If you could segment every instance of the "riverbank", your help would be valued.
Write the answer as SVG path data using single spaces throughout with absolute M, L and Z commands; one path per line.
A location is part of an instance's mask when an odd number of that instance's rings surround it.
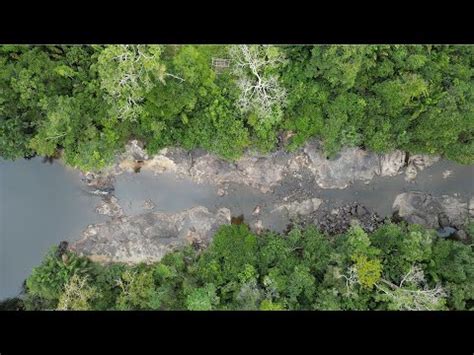
M 126 152 L 118 158 L 115 165 L 98 174 L 85 173 L 86 183 L 91 190 L 105 196 L 102 211 L 112 218 L 108 222 L 90 226 L 81 234 L 81 241 L 71 244 L 71 250 L 96 260 L 127 262 L 156 262 L 166 253 L 189 243 L 208 244 L 212 236 L 211 227 L 196 233 L 200 225 L 208 225 L 208 218 L 217 218 L 225 208 L 227 216 L 220 224 L 231 224 L 231 216 L 241 217 L 257 235 L 266 230 L 282 232 L 295 224 L 315 224 L 329 234 L 345 233 L 353 223 L 358 223 L 369 233 L 389 218 L 402 219 L 410 223 L 418 223 L 428 228 L 450 230 L 449 235 L 465 242 L 469 240 L 466 230 L 474 209 L 473 186 L 469 177 L 474 176 L 472 167 L 453 166 L 437 157 L 417 155 L 411 157 L 400 151 L 380 155 L 357 148 L 345 148 L 334 159 L 326 159 L 317 141 L 310 142 L 304 147 L 292 154 L 281 150 L 265 156 L 247 155 L 235 162 L 229 162 L 202 151 L 187 151 L 177 148 L 167 148 L 152 156 L 148 156 L 139 142 L 133 141 L 127 145 Z M 170 208 L 176 199 L 187 199 L 180 193 L 168 195 L 163 199 L 157 191 L 163 190 L 162 183 L 169 180 L 180 182 L 190 196 L 196 196 L 196 190 L 206 190 L 206 194 L 195 199 L 194 204 L 179 204 L 181 209 Z M 204 210 L 205 219 L 195 218 L 194 208 Z M 457 191 L 448 196 L 449 191 L 452 184 Z M 158 228 L 161 224 L 173 227 Z M 430 168 L 439 163 L 437 170 Z M 150 249 L 160 250 L 154 254 Z M 175 223 L 176 219 L 185 222 Z
M 120 230 L 120 218 L 134 224 L 134 219 L 149 213 L 161 213 L 154 223 L 159 224 L 193 208 L 205 208 L 211 216 L 216 216 L 218 209 L 229 209 L 231 218 L 240 216 L 257 233 L 267 229 L 283 233 L 293 223 L 317 224 L 326 232 L 333 233 L 345 230 L 354 217 L 351 206 L 360 205 L 369 211 L 362 221 L 368 231 L 393 213 L 393 204 L 399 194 L 411 192 L 421 192 L 437 199 L 446 194 L 458 200 L 457 206 L 472 208 L 474 166 L 468 166 L 440 160 L 421 170 L 417 168 L 416 179 L 407 181 L 406 171 L 409 164 L 402 165 L 400 153 L 384 156 L 380 156 L 350 148 L 347 156 L 342 154 L 319 168 L 308 155 L 319 156 L 317 151 L 311 152 L 311 145 L 293 153 L 280 151 L 268 156 L 247 156 L 235 163 L 226 162 L 202 151 L 187 152 L 175 148 L 163 150 L 158 156 L 148 157 L 137 142 L 132 142 L 123 155 L 117 157 L 116 164 L 100 174 L 81 174 L 76 170 L 64 166 L 61 161 L 43 164 L 41 158 L 11 162 L 0 161 L 1 187 L 1 283 L 2 297 L 12 296 L 18 293 L 22 282 L 51 246 L 65 240 L 71 244 L 85 237 L 84 232 L 95 226 L 110 222 Z M 335 177 L 338 186 L 348 185 L 344 188 L 322 188 L 318 182 L 330 181 L 330 176 Z M 99 246 L 99 240 L 89 239 L 90 251 Z M 121 253 L 130 253 L 129 259 L 140 258 L 131 251 L 127 251 L 124 243 Z M 383 165 L 385 171 L 390 170 L 391 176 L 381 176 Z M 112 245 L 120 245 L 119 239 L 113 239 Z M 395 163 L 387 165 L 390 155 Z M 187 224 L 187 230 L 192 232 L 192 224 Z M 350 157 L 360 157 L 351 163 Z M 445 218 L 435 218 L 445 224 Z M 200 239 L 208 240 L 206 233 Z M 117 234 L 110 234 L 110 238 L 116 238 Z M 186 239 L 179 239 L 178 246 Z

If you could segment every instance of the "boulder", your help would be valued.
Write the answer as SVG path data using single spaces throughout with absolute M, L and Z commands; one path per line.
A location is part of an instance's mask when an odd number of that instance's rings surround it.
M 219 226 L 230 223 L 230 211 L 226 208 L 219 209 L 216 213 L 212 213 L 205 207 L 200 206 L 177 213 L 150 212 L 131 217 L 122 217 L 98 224 L 88 226 L 82 234 L 82 238 L 72 244 L 69 248 L 80 255 L 100 263 L 119 262 L 130 264 L 145 263 L 151 263 L 159 261 L 166 253 L 186 245 L 195 243 L 199 244 L 208 243 Z
M 123 208 L 119 205 L 118 200 L 115 196 L 109 196 L 111 197 L 104 198 L 101 202 L 96 208 L 97 213 L 102 215 L 106 215 L 110 217 L 119 217 L 124 215 Z
M 321 188 L 328 189 L 343 189 L 357 180 L 367 183 L 376 175 L 380 175 L 380 161 L 378 155 L 358 148 L 344 148 L 334 159 L 327 159 L 318 147 L 310 144 L 303 149 L 309 158 L 310 162 L 308 167 L 314 173 L 316 182 Z
M 146 152 L 143 147 L 143 143 L 138 141 L 139 140 L 132 140 L 126 145 L 125 150 L 125 152 L 122 157 L 122 159 L 126 160 L 141 161 L 147 160 L 149 158 L 147 153 Z
M 106 173 L 100 173 L 86 172 L 82 180 L 86 186 L 89 193 L 96 195 L 107 196 L 111 194 L 114 190 L 114 176 Z
M 380 155 L 380 176 L 393 176 L 397 175 L 401 173 L 402 169 L 405 165 L 406 153 L 400 150 L 396 150 L 391 153 L 387 154 Z
M 419 171 L 421 171 L 437 162 L 441 158 L 438 156 L 420 154 L 416 154 L 409 157 L 408 164 L 406 171 L 406 175 L 405 179 L 408 181 L 411 181 L 415 179 Z
M 149 210 L 153 210 L 156 206 L 156 204 L 150 199 L 146 199 L 148 200 L 145 200 L 143 204 L 143 208 Z
M 474 196 L 472 197 L 471 198 L 469 202 L 469 214 L 470 218 L 474 218 Z
M 252 231 L 253 231 L 258 235 L 259 235 L 263 232 L 264 228 L 263 224 L 261 220 L 257 220 L 252 226 Z
M 450 196 L 434 197 L 429 194 L 421 192 L 408 192 L 397 195 L 392 207 L 395 214 L 409 223 L 413 223 L 422 225 L 428 228 L 434 228 L 452 226 L 461 229 L 466 222 L 468 214 L 467 203 L 463 202 L 458 198 Z
M 304 216 L 311 214 L 319 208 L 323 201 L 323 200 L 317 198 L 308 199 L 303 201 L 294 201 L 290 203 L 281 204 L 276 208 L 272 211 L 286 211 L 289 217 Z

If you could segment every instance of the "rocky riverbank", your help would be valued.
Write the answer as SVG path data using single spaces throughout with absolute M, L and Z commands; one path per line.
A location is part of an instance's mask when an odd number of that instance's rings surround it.
M 304 175 L 308 175 L 316 186 L 325 189 L 343 189 L 357 181 L 368 183 L 376 176 L 394 176 L 405 172 L 407 180 L 413 180 L 418 172 L 435 163 L 440 158 L 423 155 L 415 155 L 408 157 L 403 151 L 395 151 L 389 154 L 378 154 L 366 151 L 356 147 L 344 148 L 335 158 L 327 159 L 318 141 L 311 141 L 302 148 L 293 153 L 280 150 L 264 156 L 252 154 L 248 154 L 234 162 L 229 162 L 209 153 L 200 150 L 186 151 L 180 148 L 165 148 L 156 155 L 150 157 L 144 150 L 141 143 L 137 141 L 131 141 L 126 147 L 126 152 L 118 157 L 116 164 L 98 174 L 90 173 L 85 173 L 85 180 L 92 191 L 101 191 L 105 194 L 109 193 L 113 182 L 113 177 L 126 172 L 136 172 L 147 169 L 157 175 L 167 172 L 173 173 L 180 177 L 187 177 L 197 183 L 215 185 L 223 195 L 230 184 L 241 184 L 258 189 L 264 193 L 270 192 L 286 178 L 300 178 Z
M 99 262 L 120 262 L 133 263 L 158 261 L 166 253 L 187 244 L 201 247 L 207 245 L 219 225 L 231 223 L 231 217 L 238 214 L 232 207 L 223 203 L 213 209 L 203 206 L 194 207 L 173 213 L 151 212 L 156 206 L 150 198 L 143 203 L 143 212 L 133 216 L 127 216 L 119 201 L 114 195 L 114 182 L 120 175 L 140 171 L 150 172 L 157 177 L 165 173 L 200 184 L 215 187 L 216 200 L 224 200 L 229 193 L 237 193 L 229 187 L 242 186 L 268 197 L 265 204 L 252 206 L 252 212 L 245 215 L 245 221 L 253 231 L 259 234 L 266 230 L 282 231 L 282 222 L 287 227 L 293 224 L 305 225 L 314 224 L 325 233 L 335 235 L 343 233 L 355 223 L 370 233 L 392 216 L 381 216 L 355 199 L 349 203 L 335 204 L 318 196 L 318 190 L 344 189 L 355 183 L 369 184 L 376 176 L 395 176 L 405 173 L 405 181 L 414 181 L 417 174 L 435 163 L 440 158 L 420 155 L 409 156 L 400 151 L 380 155 L 357 148 L 346 148 L 331 160 L 325 157 L 318 142 L 314 141 L 292 154 L 281 150 L 265 156 L 247 155 L 235 162 L 228 162 L 208 153 L 198 150 L 187 152 L 179 148 L 162 149 L 156 156 L 148 156 L 139 142 L 133 141 L 127 145 L 125 153 L 117 158 L 117 163 L 101 173 L 85 173 L 83 180 L 89 192 L 104 196 L 96 212 L 111 217 L 109 222 L 89 226 L 82 234 L 81 240 L 71 244 L 70 249 Z M 410 192 L 399 193 L 393 203 L 393 218 L 439 230 L 440 235 L 453 236 L 462 241 L 470 242 L 466 228 L 474 212 L 474 198 L 467 202 L 458 196 L 435 197 L 423 192 Z
M 199 248 L 207 245 L 219 226 L 230 223 L 231 219 L 230 210 L 223 208 L 212 214 L 206 207 L 199 206 L 179 213 L 169 213 L 151 212 L 135 216 L 125 216 L 115 218 L 107 222 L 88 226 L 82 234 L 82 238 L 71 244 L 69 249 L 100 263 L 119 262 L 133 264 L 145 262 L 150 263 L 160 260 L 167 253 L 188 244 L 192 244 Z

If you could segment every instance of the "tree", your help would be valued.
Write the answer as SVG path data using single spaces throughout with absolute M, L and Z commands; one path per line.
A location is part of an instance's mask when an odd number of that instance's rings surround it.
M 164 82 L 166 68 L 160 61 L 162 47 L 157 45 L 110 45 L 101 51 L 98 57 L 97 66 L 101 88 L 105 93 L 105 99 L 112 106 L 111 115 L 125 121 L 136 121 L 144 114 L 143 103 L 146 95 L 156 84 Z
M 214 306 L 219 303 L 219 298 L 216 294 L 216 287 L 211 283 L 203 287 L 194 289 L 191 294 L 187 296 L 186 302 L 186 306 L 188 310 L 212 310 Z
M 413 265 L 398 285 L 392 283 L 382 278 L 380 282 L 375 284 L 377 289 L 383 293 L 378 299 L 388 302 L 388 310 L 413 310 L 417 311 L 434 310 L 441 310 L 445 309 L 445 303 L 447 294 L 442 286 L 438 285 L 432 288 L 428 288 L 423 271 L 418 265 Z
M 232 59 L 232 66 L 234 74 L 238 77 L 238 85 L 241 91 L 239 100 L 239 104 L 243 112 L 255 111 L 262 119 L 275 115 L 275 110 L 280 110 L 284 104 L 286 93 L 284 89 L 279 83 L 277 75 L 271 71 L 283 64 L 284 60 L 283 54 L 276 46 L 250 45 L 238 45 L 230 47 L 229 54 Z
M 31 274 L 26 281 L 27 290 L 31 294 L 49 300 L 58 300 L 65 286 L 74 275 L 83 275 L 87 273 L 89 269 L 89 262 L 87 259 L 78 257 L 73 253 L 67 252 L 59 256 L 57 247 L 53 247 L 48 253 L 45 258 L 39 266 L 34 268 Z
M 75 273 L 70 279 L 66 285 L 65 285 L 63 293 L 59 296 L 59 302 L 57 308 L 59 310 L 88 310 L 92 309 L 91 303 L 93 299 L 98 296 L 96 288 L 89 285 L 87 276 L 81 276 Z
M 152 272 L 141 270 L 126 270 L 117 281 L 117 285 L 121 288 L 121 292 L 117 299 L 117 308 L 121 310 L 138 309 L 153 309 L 156 293 Z

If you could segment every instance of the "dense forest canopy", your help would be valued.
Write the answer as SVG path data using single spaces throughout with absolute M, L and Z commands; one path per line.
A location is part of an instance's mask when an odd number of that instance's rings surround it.
M 310 137 L 320 138 L 329 157 L 344 145 L 354 145 L 378 152 L 402 149 L 412 153 L 437 154 L 465 164 L 474 162 L 473 69 L 474 46 L 414 45 L 357 45 L 251 46 L 196 45 L 22 46 L 2 45 L 0 49 L 0 154 L 3 158 L 12 159 L 36 155 L 55 156 L 60 150 L 66 163 L 84 170 L 96 170 L 106 166 L 131 137 L 142 140 L 150 154 L 171 145 L 189 148 L 201 147 L 228 159 L 237 159 L 247 148 L 265 152 L 276 148 L 281 134 L 286 133 L 285 148 L 291 150 L 301 146 Z M 216 68 L 211 64 L 215 58 L 227 59 L 228 67 Z
M 26 281 L 26 294 L 20 299 L 21 307 L 28 310 L 57 309 L 66 310 L 179 310 L 363 310 L 474 310 L 474 256 L 471 246 L 455 241 L 438 238 L 433 230 L 427 230 L 418 225 L 411 225 L 387 223 L 369 235 L 356 224 L 344 235 L 330 236 L 322 234 L 312 225 L 303 230 L 296 226 L 288 234 L 280 235 L 269 232 L 256 236 L 243 224 L 222 226 L 215 235 L 210 246 L 203 250 L 197 250 L 191 246 L 168 254 L 159 262 L 148 265 L 143 264 L 131 266 L 120 264 L 101 265 L 54 247 Z

